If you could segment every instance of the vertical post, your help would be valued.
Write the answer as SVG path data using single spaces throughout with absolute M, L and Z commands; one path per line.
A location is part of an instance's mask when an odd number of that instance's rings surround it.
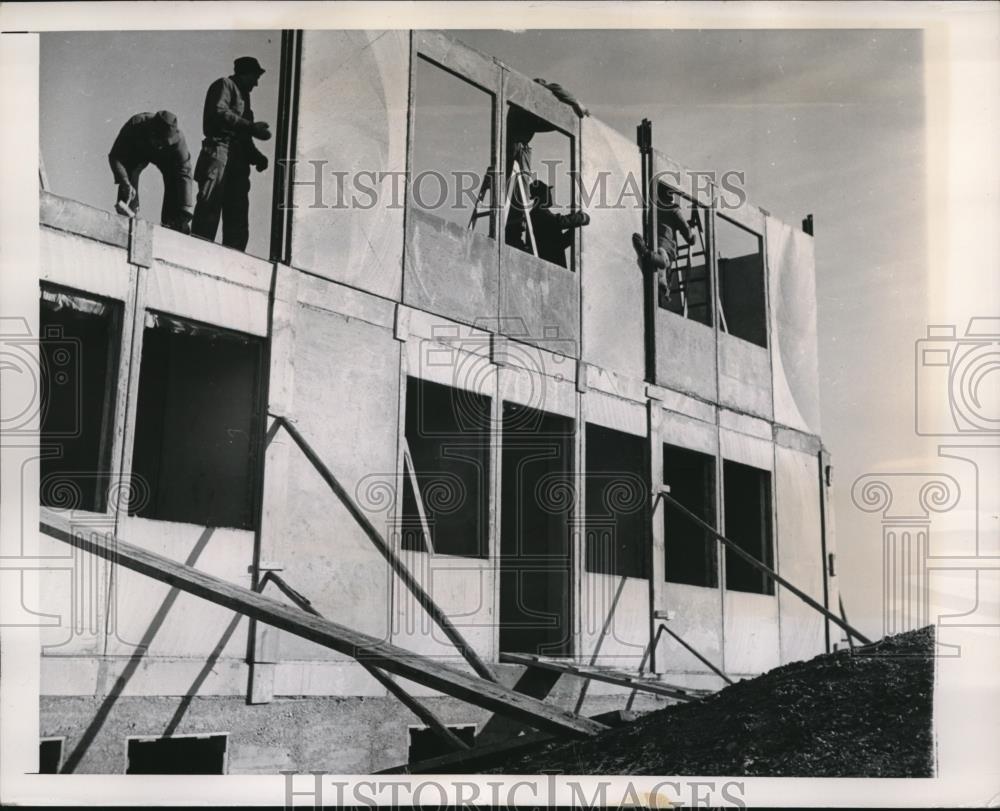
M 643 119 L 637 130 L 637 144 L 640 150 L 643 200 L 642 236 L 646 247 L 652 250 L 655 239 L 653 214 L 652 175 L 651 121 Z M 645 372 L 647 382 L 655 384 L 656 361 L 655 318 L 658 304 L 655 270 L 651 266 L 642 268 L 643 276 L 644 300 Z

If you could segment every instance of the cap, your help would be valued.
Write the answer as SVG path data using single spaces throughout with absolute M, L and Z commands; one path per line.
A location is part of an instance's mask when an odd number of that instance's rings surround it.
M 247 73 L 254 73 L 260 75 L 266 72 L 260 65 L 256 58 L 248 56 L 238 57 L 234 62 L 234 74 Z
M 176 115 L 167 110 L 161 110 L 156 113 L 151 120 L 151 124 L 157 133 L 163 135 L 166 141 L 171 144 L 176 143 L 180 136 L 177 119 Z

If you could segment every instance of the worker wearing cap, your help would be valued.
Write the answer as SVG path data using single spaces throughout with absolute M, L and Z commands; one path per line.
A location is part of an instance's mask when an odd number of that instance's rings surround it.
M 141 173 L 150 164 L 156 166 L 162 174 L 164 188 L 161 221 L 164 226 L 189 233 L 194 207 L 194 186 L 192 178 L 190 154 L 183 135 L 178 128 L 176 116 L 169 111 L 163 110 L 156 113 L 140 113 L 129 119 L 118 133 L 108 156 L 109 162 L 118 190 L 116 210 L 128 216 L 135 216 L 139 209 L 138 183 Z
M 550 209 L 553 203 L 553 187 L 537 179 L 530 187 L 530 194 L 535 204 L 529 213 L 539 258 L 563 268 L 567 267 L 565 250 L 573 244 L 573 230 L 590 224 L 590 216 L 584 211 L 573 211 L 568 214 L 557 214 Z
M 233 76 L 220 78 L 211 84 L 206 94 L 203 117 L 204 138 L 194 175 L 199 187 L 192 231 L 199 236 L 214 241 L 221 216 L 223 227 L 222 244 L 245 251 L 249 236 L 249 195 L 251 166 L 262 172 L 268 168 L 268 160 L 253 143 L 253 139 L 268 140 L 271 136 L 268 123 L 255 121 L 250 104 L 250 94 L 265 71 L 254 57 L 241 57 L 235 60 Z
M 692 208 L 692 219 L 690 223 L 683 218 L 675 194 L 662 184 L 657 183 L 657 247 L 654 251 L 647 247 L 641 235 L 636 233 L 632 235 L 633 246 L 644 269 L 651 269 L 656 271 L 658 279 L 658 287 L 661 306 L 668 302 L 671 294 L 669 276 L 677 257 L 678 250 L 677 235 L 681 236 L 688 245 L 693 244 L 693 234 L 691 226 L 696 224 L 696 211 Z

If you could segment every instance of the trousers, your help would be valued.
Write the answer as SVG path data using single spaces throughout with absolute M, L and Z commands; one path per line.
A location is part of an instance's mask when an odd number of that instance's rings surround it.
M 214 242 L 221 217 L 222 223 L 222 245 L 242 251 L 246 250 L 249 234 L 249 210 L 250 164 L 234 150 L 202 147 L 195 169 L 195 179 L 199 188 L 192 226 L 192 233 Z
M 191 218 L 190 176 L 185 177 L 169 167 L 157 166 L 163 178 L 163 197 L 161 209 L 161 225 L 177 230 L 185 230 Z M 144 162 L 126 169 L 131 190 L 123 184 L 119 184 L 117 200 L 130 207 L 137 214 L 140 206 L 139 187 L 140 176 L 148 164 Z

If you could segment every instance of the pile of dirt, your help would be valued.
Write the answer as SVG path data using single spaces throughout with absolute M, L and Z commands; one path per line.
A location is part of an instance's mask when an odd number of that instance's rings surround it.
M 756 678 L 742 681 L 702 700 L 649 713 L 634 722 L 582 741 L 552 741 L 526 755 L 524 751 L 477 772 L 503 774 L 537 774 L 544 771 L 578 774 L 877 777 L 933 777 L 932 701 L 934 673 L 934 629 L 930 627 L 884 639 L 853 652 L 846 650 L 779 667 Z

